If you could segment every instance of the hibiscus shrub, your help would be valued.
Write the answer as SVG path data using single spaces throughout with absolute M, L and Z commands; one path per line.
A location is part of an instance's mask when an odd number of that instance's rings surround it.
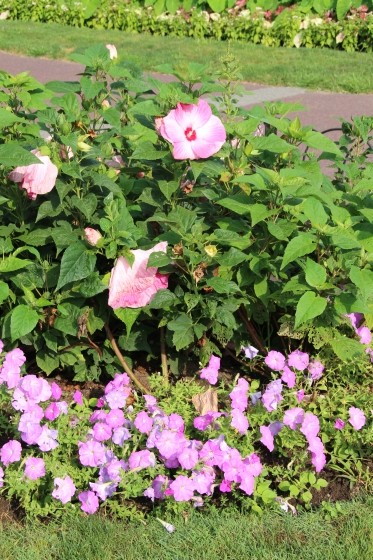
M 345 124 L 338 143 L 285 115 L 299 106 L 279 103 L 245 109 L 236 104 L 234 62 L 226 58 L 219 82 L 205 67 L 194 64 L 173 74 L 176 81 L 165 83 L 151 77 L 144 78 L 135 66 L 117 63 L 114 48 L 94 47 L 74 58 L 87 66 L 79 82 L 51 82 L 44 87 L 29 76 L 1 74 L 0 143 L 1 185 L 0 268 L 1 334 L 7 345 L 22 347 L 33 371 L 74 376 L 75 381 L 96 380 L 124 368 L 129 373 L 139 357 L 161 361 L 163 374 L 181 375 L 188 359 L 206 365 L 211 355 L 228 354 L 241 363 L 240 348 L 255 345 L 261 355 L 284 344 L 292 348 L 302 345 L 331 360 L 361 364 L 361 372 L 370 362 L 368 353 L 373 316 L 372 229 L 372 188 L 373 164 L 368 161 L 373 118 L 359 118 Z M 354 333 L 345 315 L 352 312 L 365 313 L 364 333 Z

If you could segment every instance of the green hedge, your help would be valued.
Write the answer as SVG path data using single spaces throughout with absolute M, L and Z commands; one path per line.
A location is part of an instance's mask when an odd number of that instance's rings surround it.
M 32 4 L 26 0 L 0 0 L 0 12 L 10 19 L 40 22 L 56 22 L 78 27 L 85 26 L 98 29 L 114 29 L 140 33 L 146 32 L 156 35 L 167 35 L 183 37 L 210 38 L 221 40 L 236 40 L 269 46 L 304 47 L 324 47 L 348 51 L 373 52 L 373 13 L 367 13 L 362 19 L 358 12 L 346 19 L 339 21 L 307 15 L 298 10 L 284 10 L 272 21 L 267 20 L 265 12 L 258 10 L 252 13 L 244 9 L 234 16 L 228 13 L 209 13 L 195 9 L 187 14 L 183 12 L 173 14 L 165 13 L 158 15 L 153 7 L 140 7 L 121 2 L 113 3 L 109 0 L 103 0 L 93 12 L 85 10 L 83 4 L 67 0 L 64 4 L 52 3 L 48 0 L 35 0 Z

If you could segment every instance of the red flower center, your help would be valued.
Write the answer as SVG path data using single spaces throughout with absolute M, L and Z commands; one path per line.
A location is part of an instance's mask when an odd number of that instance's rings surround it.
M 185 137 L 186 137 L 188 141 L 192 141 L 196 139 L 196 134 L 195 129 L 194 131 L 191 127 L 187 127 L 185 131 Z

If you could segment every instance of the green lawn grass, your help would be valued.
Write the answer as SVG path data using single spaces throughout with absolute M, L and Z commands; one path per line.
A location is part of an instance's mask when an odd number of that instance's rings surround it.
M 211 64 L 216 67 L 221 57 L 227 52 L 228 43 L 215 41 L 133 34 L 118 31 L 82 29 L 55 24 L 48 24 L 14 21 L 0 21 L 0 50 L 31 56 L 61 59 L 68 59 L 70 53 L 77 49 L 82 49 L 96 43 L 115 43 L 121 56 L 136 63 L 145 71 L 154 71 L 157 65 L 167 62 L 174 64 L 182 64 L 192 61 Z M 273 48 L 250 44 L 232 43 L 229 48 L 236 58 L 244 80 L 262 84 L 296 86 L 314 89 L 360 93 L 373 91 L 373 73 L 367 71 L 371 66 L 372 54 L 362 53 L 350 53 L 325 49 L 305 49 Z
M 373 497 L 361 501 L 342 504 L 342 514 L 331 520 L 326 520 L 321 511 L 300 514 L 296 517 L 280 512 L 267 512 L 262 517 L 240 514 L 236 511 L 213 511 L 209 513 L 193 512 L 188 521 L 176 515 L 174 520 L 169 516 L 168 521 L 174 523 L 176 531 L 170 535 L 154 518 L 145 526 L 112 521 L 98 516 L 67 520 L 46 525 L 36 524 L 21 526 L 10 524 L 0 529 L 0 560 L 206 560 L 371 560 L 373 556 Z

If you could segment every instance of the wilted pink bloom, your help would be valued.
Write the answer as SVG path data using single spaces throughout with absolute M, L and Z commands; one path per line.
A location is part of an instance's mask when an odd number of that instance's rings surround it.
M 25 461 L 25 476 L 31 480 L 36 480 L 44 476 L 46 472 L 44 460 L 41 458 L 32 457 L 28 457 Z
M 146 306 L 160 289 L 166 289 L 168 285 L 168 275 L 160 274 L 156 267 L 146 267 L 151 253 L 158 252 L 166 252 L 167 248 L 167 242 L 160 242 L 152 248 L 148 250 L 137 249 L 132 251 L 135 260 L 131 266 L 123 256 L 119 257 L 111 273 L 109 288 L 109 305 L 114 309 L 125 307 L 137 308 Z
M 97 497 L 95 493 L 91 491 L 85 491 L 83 492 L 79 493 L 78 498 L 81 503 L 81 510 L 88 514 L 93 514 L 98 510 L 99 506 L 99 502 Z
M 169 480 L 167 476 L 162 475 L 158 475 L 153 481 L 150 487 L 144 491 L 144 495 L 154 501 L 154 499 L 164 499 L 165 495 L 165 491 L 167 487 Z
M 10 440 L 2 446 L 0 453 L 0 459 L 3 465 L 7 466 L 11 463 L 18 462 L 21 457 L 22 447 L 20 443 L 16 440 Z
M 308 450 L 312 451 L 311 452 L 311 462 L 315 468 L 316 472 L 320 472 L 326 464 L 326 456 L 325 456 L 323 443 L 319 437 L 313 437 L 308 439 L 309 445 Z
M 263 445 L 265 445 L 271 453 L 274 449 L 274 436 L 278 434 L 281 430 L 283 426 L 281 422 L 277 421 L 272 423 L 268 426 L 261 426 L 260 431 L 262 436 L 260 440 Z
M 118 174 L 121 168 L 125 167 L 125 163 L 121 155 L 118 154 L 113 156 L 110 160 L 105 160 L 105 164 L 109 167 L 114 169 L 117 170 L 117 174 Z
M 279 352 L 274 350 L 269 352 L 264 361 L 267 366 L 274 371 L 279 371 L 283 370 L 284 367 L 286 362 L 285 356 Z
M 107 44 L 106 47 L 108 49 L 110 57 L 110 59 L 116 59 L 118 56 L 117 50 L 115 46 L 116 45 L 111 44 Z
M 364 412 L 360 409 L 355 407 L 350 407 L 349 410 L 349 422 L 355 430 L 359 430 L 365 425 L 366 419 Z
M 315 381 L 321 378 L 324 370 L 324 366 L 321 362 L 317 361 L 312 361 L 308 366 L 308 370 L 311 376 L 312 381 Z
M 75 493 L 76 488 L 71 477 L 67 475 L 63 478 L 58 477 L 54 479 L 54 485 L 55 487 L 51 495 L 56 499 L 62 502 L 63 505 L 71 501 L 71 499 Z
M 205 366 L 207 367 L 201 369 L 200 378 L 202 379 L 206 379 L 209 383 L 213 385 L 217 383 L 218 377 L 218 371 L 220 367 L 220 357 L 214 356 L 216 355 L 211 355 L 208 366 Z
M 175 501 L 187 501 L 191 500 L 194 494 L 195 486 L 194 482 L 186 476 L 182 475 L 178 475 L 175 479 L 170 485 Z
M 302 424 L 304 419 L 304 414 L 305 414 L 303 409 L 298 407 L 297 407 L 289 409 L 285 412 L 283 420 L 284 425 L 289 426 L 292 430 L 296 430 L 298 426 Z
M 295 386 L 296 382 L 296 376 L 295 372 L 285 365 L 281 376 L 281 381 L 283 381 L 289 388 L 293 388 Z
M 309 363 L 309 355 L 306 353 L 299 350 L 295 350 L 288 355 L 288 365 L 295 368 L 300 371 L 302 371 L 307 368 L 307 367 Z
M 103 238 L 100 232 L 94 228 L 86 227 L 84 230 L 86 240 L 87 240 L 90 245 L 96 246 L 99 240 Z
M 178 103 L 176 109 L 171 110 L 169 114 L 158 123 L 159 129 L 159 133 L 168 141 L 173 144 L 173 157 L 178 160 L 208 158 L 220 150 L 226 139 L 226 134 L 225 129 L 220 119 L 212 114 L 211 108 L 205 100 L 199 98 L 198 105 L 190 104 Z
M 105 500 L 113 495 L 117 488 L 117 483 L 110 481 L 106 481 L 108 482 L 89 483 L 91 490 L 93 490 L 102 501 L 106 501 Z
M 36 150 L 32 150 L 32 153 L 40 160 L 41 164 L 33 164 L 25 166 L 16 167 L 9 175 L 9 179 L 17 183 L 21 183 L 21 188 L 25 189 L 28 195 L 32 200 L 36 199 L 37 195 L 45 194 L 51 191 L 55 185 L 58 172 L 57 167 L 53 164 L 48 156 L 43 156 Z
M 335 422 L 334 427 L 335 429 L 342 430 L 344 428 L 345 424 L 345 423 L 342 419 L 338 418 L 337 418 Z

